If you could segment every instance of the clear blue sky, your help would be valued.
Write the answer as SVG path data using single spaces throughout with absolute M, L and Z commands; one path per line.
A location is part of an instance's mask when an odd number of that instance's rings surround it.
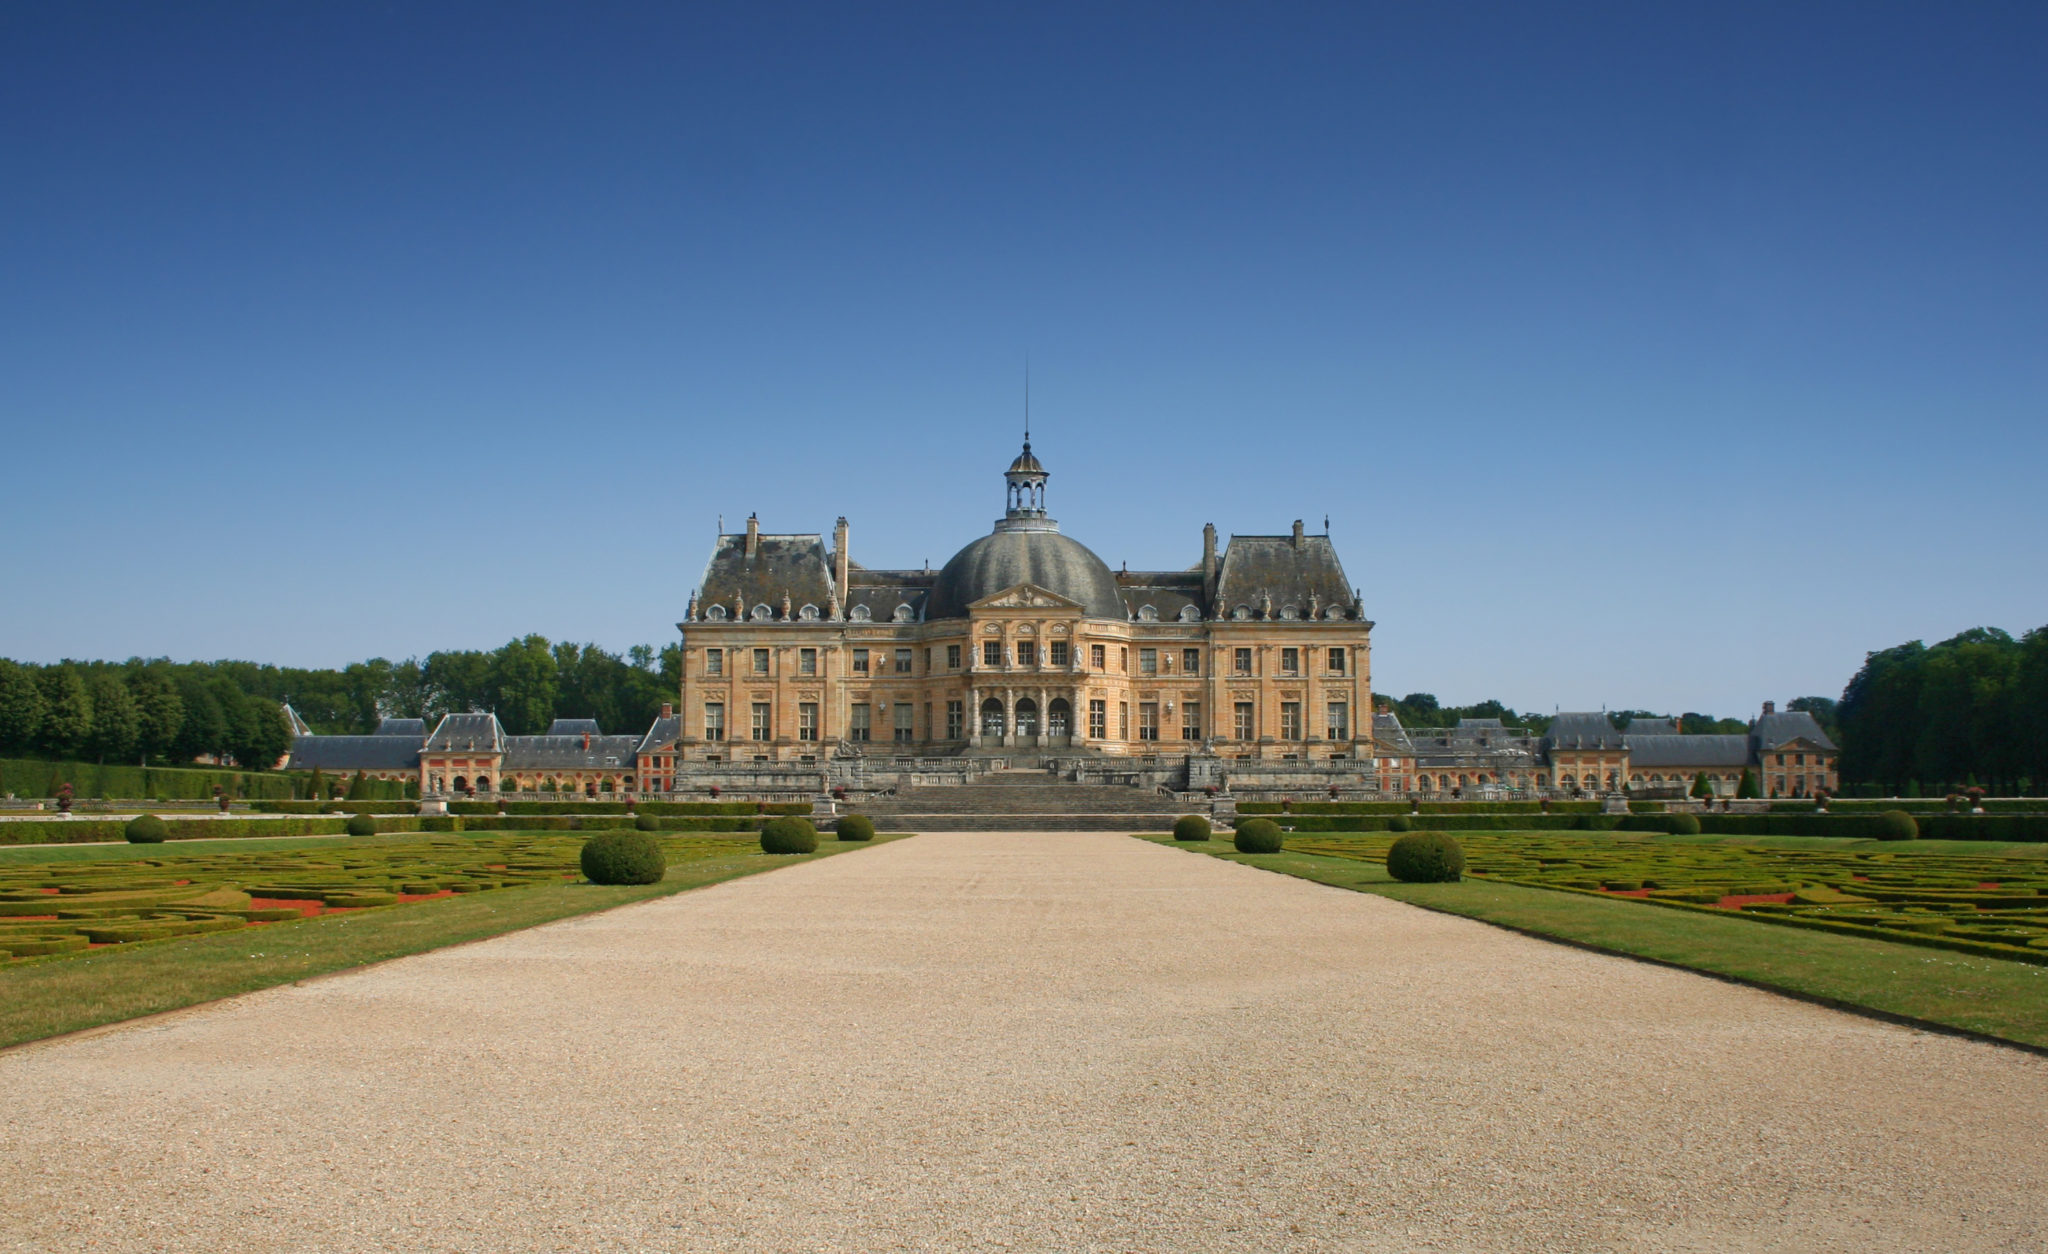
M 1365 5 L 532 5 L 474 4 L 12 4 L 0 9 L 0 590 L 0 653 L 30 660 L 160 654 L 315 665 L 496 644 L 528 630 L 620 648 L 670 639 L 723 516 L 780 531 L 825 531 L 842 512 L 868 565 L 939 564 L 999 515 L 1027 357 L 1053 515 L 1116 566 L 1187 567 L 1204 524 L 1254 534 L 1325 516 L 1376 621 L 1375 687 L 1534 708 L 1620 706 L 1742 714 L 1764 699 L 1837 692 L 1868 650 L 1987 623 L 2019 630 L 2048 623 L 2048 89 L 2048 9 L 2038 4 Z

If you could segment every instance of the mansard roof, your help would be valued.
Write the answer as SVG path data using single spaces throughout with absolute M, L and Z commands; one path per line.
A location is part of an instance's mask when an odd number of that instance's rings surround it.
M 1397 716 L 1391 712 L 1375 712 L 1373 723 L 1373 737 L 1376 744 L 1384 746 L 1398 753 L 1413 754 L 1414 747 Z
M 427 735 L 425 720 L 420 718 L 387 717 L 382 718 L 373 734 L 379 736 L 407 737 L 423 742 Z
M 421 743 L 416 739 L 385 735 L 303 735 L 295 738 L 286 769 L 334 772 L 408 770 L 417 769 Z
M 548 736 L 579 736 L 587 733 L 594 736 L 603 735 L 599 722 L 594 719 L 558 718 L 553 720 L 544 734 Z
M 647 732 L 640 740 L 635 751 L 637 756 L 674 746 L 680 738 L 682 731 L 682 721 L 680 716 L 668 715 L 656 719 Z
M 1787 711 L 1764 714 L 1754 724 L 1752 731 L 1761 752 L 1770 752 L 1795 741 L 1804 740 L 1826 750 L 1836 750 L 1837 746 L 1828 736 L 1810 713 L 1803 711 Z
M 1182 621 L 1184 611 L 1191 615 L 1186 621 L 1198 621 L 1206 615 L 1202 600 L 1203 579 L 1199 571 L 1124 571 L 1116 575 L 1120 595 L 1125 605 L 1127 616 L 1135 620 L 1146 621 L 1144 611 L 1149 606 L 1159 622 Z
M 1751 760 L 1750 737 L 1744 734 L 1659 734 L 1637 735 L 1632 731 L 1623 737 L 1629 750 L 1631 768 L 1659 768 L 1710 769 L 1748 766 Z
M 494 713 L 471 713 L 444 715 L 424 746 L 422 752 L 501 752 L 506 739 L 504 731 Z
M 1620 750 L 1626 747 L 1623 736 L 1604 712 L 1569 712 L 1556 714 L 1544 739 L 1551 749 L 1574 750 Z
M 500 770 L 549 770 L 629 768 L 634 766 L 636 752 L 642 738 L 637 736 L 508 736 Z
M 1231 536 L 1228 541 L 1221 558 L 1214 618 L 1230 618 L 1241 605 L 1257 616 L 1270 597 L 1273 616 L 1280 617 L 1291 607 L 1299 617 L 1308 617 L 1312 598 L 1318 607 L 1318 617 L 1332 608 L 1357 614 L 1351 587 L 1328 535 Z
M 788 597 L 793 612 L 808 604 L 823 612 L 831 597 L 831 576 L 823 540 L 819 534 L 757 535 L 754 555 L 747 553 L 748 536 L 744 533 L 719 536 L 701 582 L 700 599 L 704 605 L 722 605 L 730 615 L 736 603 L 743 606 L 742 618 L 750 617 L 755 607 L 766 605 L 773 619 L 781 619 L 783 600 Z
M 1631 720 L 1624 732 L 1625 738 L 1656 735 L 1681 735 L 1682 730 L 1677 721 L 1667 717 L 1648 718 L 1644 717 Z

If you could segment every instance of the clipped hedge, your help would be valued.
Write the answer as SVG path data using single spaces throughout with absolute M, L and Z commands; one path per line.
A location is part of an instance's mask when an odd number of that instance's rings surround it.
M 131 843 L 162 843 L 167 839 L 168 829 L 163 819 L 153 814 L 143 814 L 129 821 L 125 829 L 125 839 Z
M 1878 840 L 1908 840 L 1917 839 L 1919 835 L 1919 825 L 1911 814 L 1897 809 L 1881 813 L 1875 820 Z
M 377 829 L 376 821 L 367 814 L 356 814 L 347 818 L 344 823 L 345 833 L 353 838 L 374 835 Z
M 656 839 L 642 830 L 603 831 L 587 840 L 580 851 L 579 862 L 584 875 L 591 883 L 606 885 L 648 884 L 659 882 L 665 873 L 666 860 Z
M 1175 820 L 1172 830 L 1175 841 L 1206 841 L 1211 838 L 1212 828 L 1208 818 L 1197 814 L 1182 815 Z
M 291 798 L 294 794 L 293 776 L 276 773 L 170 767 L 150 767 L 26 759 L 0 759 L 0 793 L 32 798 L 56 796 L 60 785 L 68 782 L 78 798 L 208 800 L 218 786 L 237 798 Z
M 1240 821 L 1237 825 L 1234 837 L 1234 846 L 1239 852 L 1257 854 L 1268 854 L 1280 852 L 1283 847 L 1283 836 L 1279 825 L 1269 819 L 1261 817 L 1252 817 Z
M 1464 850 L 1454 838 L 1442 831 L 1422 831 L 1403 836 L 1394 841 L 1388 850 L 1386 866 L 1389 873 L 1395 880 L 1416 883 L 1455 882 L 1461 880 L 1465 865 Z
M 1512 814 L 1540 814 L 1545 812 L 1540 801 L 1511 802 L 1493 801 L 1421 801 L 1418 812 L 1429 815 Z M 1288 812 L 1297 815 L 1379 815 L 1408 814 L 1411 810 L 1411 802 L 1404 800 L 1377 802 L 1292 802 Z M 1602 807 L 1599 801 L 1558 801 L 1550 802 L 1549 814 L 1598 813 Z M 1242 802 L 1238 808 L 1242 814 L 1273 815 L 1284 813 L 1280 802 Z
M 167 840 L 258 838 L 343 834 L 343 819 L 282 817 L 257 819 L 164 819 Z M 72 819 L 0 821 L 0 845 L 67 844 L 126 841 L 127 819 Z
M 842 841 L 871 841 L 876 834 L 872 819 L 864 815 L 850 814 L 840 817 L 835 828 L 835 836 Z
M 761 828 L 760 844 L 763 851 L 772 854 L 806 854 L 815 852 L 818 844 L 818 834 L 808 819 L 791 816 L 773 818 Z

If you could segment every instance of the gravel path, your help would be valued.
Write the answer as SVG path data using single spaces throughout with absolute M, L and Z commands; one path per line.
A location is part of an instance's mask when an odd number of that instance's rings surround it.
M 1772 1250 L 2040 1250 L 2048 1240 L 2048 1059 L 1873 1022 L 1666 969 L 1612 959 L 1115 835 L 932 835 L 136 1024 L 0 1054 L 0 1249 L 619 1251 Z

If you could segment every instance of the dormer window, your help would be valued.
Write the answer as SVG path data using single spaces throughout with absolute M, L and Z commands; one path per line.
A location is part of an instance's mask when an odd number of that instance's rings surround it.
M 871 612 L 868 606 L 862 605 L 857 605 L 849 612 L 848 617 L 853 622 L 867 622 L 871 620 Z

